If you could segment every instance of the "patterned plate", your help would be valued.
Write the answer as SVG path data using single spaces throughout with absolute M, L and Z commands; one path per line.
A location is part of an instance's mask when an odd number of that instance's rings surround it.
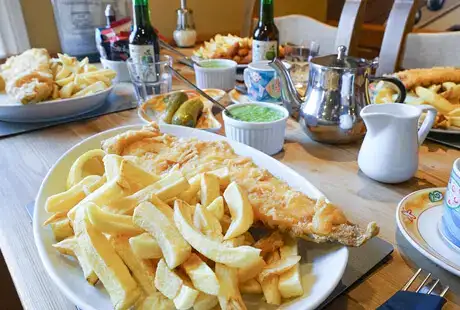
M 443 211 L 443 200 L 446 188 L 430 188 L 414 192 L 402 199 L 398 206 L 396 213 L 397 224 L 400 230 L 405 237 L 419 252 L 432 261 L 453 274 L 460 276 L 460 252 L 451 247 L 449 243 L 444 239 L 439 231 L 438 226 L 441 220 Z

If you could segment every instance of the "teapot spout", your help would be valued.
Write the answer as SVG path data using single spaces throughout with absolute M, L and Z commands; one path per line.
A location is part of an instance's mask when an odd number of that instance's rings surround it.
M 283 104 L 292 116 L 296 116 L 297 115 L 304 100 L 299 94 L 296 89 L 287 69 L 286 69 L 281 61 L 277 57 L 268 65 L 273 68 L 279 77 L 280 81 L 281 91 L 281 96 Z

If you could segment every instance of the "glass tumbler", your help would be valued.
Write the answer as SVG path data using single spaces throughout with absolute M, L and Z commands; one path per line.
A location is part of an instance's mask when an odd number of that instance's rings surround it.
M 309 67 L 309 62 L 312 57 L 318 56 L 320 47 L 318 43 L 314 41 L 304 42 L 300 45 L 296 45 L 288 43 L 286 43 L 284 51 L 285 55 L 285 59 L 290 65 L 290 74 L 295 86 L 298 90 L 305 91 L 307 86 L 308 81 Z
M 159 61 L 148 63 L 150 62 L 137 62 L 130 57 L 127 61 L 130 77 L 135 90 L 138 106 L 153 96 L 166 93 L 172 91 L 172 73 L 169 68 L 172 64 L 172 57 L 165 55 L 160 55 Z

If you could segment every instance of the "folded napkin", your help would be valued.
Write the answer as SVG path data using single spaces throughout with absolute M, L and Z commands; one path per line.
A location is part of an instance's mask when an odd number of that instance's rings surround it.
M 399 291 L 377 309 L 380 310 L 435 310 L 442 309 L 443 305 L 446 303 L 446 299 L 437 295 L 432 295 L 417 293 L 410 291 Z

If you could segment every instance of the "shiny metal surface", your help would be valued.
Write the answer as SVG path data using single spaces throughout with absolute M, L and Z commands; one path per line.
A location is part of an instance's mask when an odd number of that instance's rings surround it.
M 182 30 L 195 29 L 195 27 L 193 15 L 193 11 L 190 9 L 183 7 L 182 7 L 176 11 L 177 15 L 177 19 L 176 30 Z
M 363 59 L 345 56 L 346 48 L 340 45 L 337 55 L 324 56 L 318 58 L 321 64 L 315 63 L 315 58 L 311 59 L 310 66 L 309 79 L 305 98 L 301 98 L 298 94 L 287 71 L 279 60 L 271 61 L 270 66 L 276 70 L 281 82 L 283 104 L 300 123 L 304 131 L 315 141 L 330 143 L 347 143 L 361 139 L 366 132 L 364 123 L 360 116 L 360 110 L 369 104 L 368 86 L 371 70 L 377 64 L 377 60 L 370 61 Z

